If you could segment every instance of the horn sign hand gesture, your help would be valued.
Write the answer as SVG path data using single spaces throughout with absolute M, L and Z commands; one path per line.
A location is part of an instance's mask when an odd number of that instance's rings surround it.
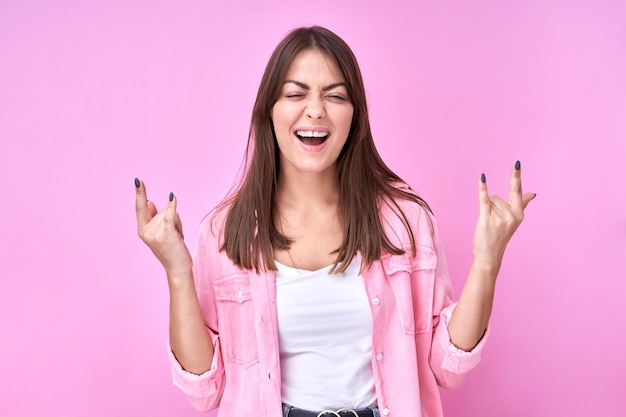
M 192 266 L 192 260 L 188 249 L 184 242 L 184 237 L 180 218 L 176 210 L 177 200 L 173 193 L 170 193 L 168 206 L 159 212 L 154 204 L 148 200 L 145 186 L 142 181 L 135 179 L 136 193 L 136 211 L 139 236 L 152 251 L 164 268 L 169 277 L 189 274 Z
M 460 349 L 468 351 L 472 350 L 481 339 L 486 330 L 492 310 L 496 279 L 499 271 L 506 247 L 511 238 L 521 223 L 524 217 L 524 211 L 530 201 L 537 196 L 533 193 L 523 193 L 521 181 L 521 164 L 517 161 L 511 171 L 509 192 L 507 201 L 495 195 L 489 195 L 485 174 L 481 175 L 478 187 L 479 213 L 473 240 L 473 260 L 468 277 L 456 307 L 449 322 L 448 327 L 451 341 Z
M 135 178 L 136 196 L 136 208 L 138 231 L 140 237 L 152 251 L 166 271 L 170 293 L 170 309 L 169 342 L 172 351 L 183 368 L 189 372 L 199 375 L 207 371 L 211 367 L 214 351 L 212 341 L 203 319 L 194 284 L 192 268 L 192 259 L 184 240 L 181 220 L 176 210 L 177 200 L 173 193 L 170 193 L 168 206 L 159 212 L 153 203 L 147 200 L 146 190 L 143 182 Z
M 523 220 L 525 208 L 537 194 L 531 193 L 522 193 L 521 174 L 521 163 L 517 161 L 511 171 L 508 202 L 496 195 L 489 195 L 485 175 L 482 173 L 478 191 L 479 203 L 479 214 L 474 236 L 473 251 L 475 262 L 482 262 L 499 267 L 503 257 L 505 249 L 509 241 Z

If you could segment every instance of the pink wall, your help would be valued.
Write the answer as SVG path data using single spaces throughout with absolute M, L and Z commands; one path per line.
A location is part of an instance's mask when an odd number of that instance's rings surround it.
M 509 166 L 520 158 L 527 190 L 539 193 L 509 249 L 499 282 L 490 341 L 481 364 L 460 389 L 443 393 L 448 416 L 622 416 L 626 401 L 624 394 L 626 321 L 626 192 L 626 1 L 528 1 L 366 2 L 361 1 L 271 2 L 237 1 L 217 6 L 201 1 L 0 1 L 0 414 L 7 416 L 195 416 L 194 412 L 171 383 L 165 351 L 168 295 L 162 270 L 135 234 L 133 177 L 145 179 L 151 198 L 163 206 L 170 191 L 176 192 L 189 243 L 194 241 L 200 218 L 228 191 L 242 156 L 253 98 L 266 60 L 279 39 L 294 26 L 316 24 L 328 26 L 346 39 L 360 59 L 368 91 L 374 135 L 384 158 L 430 202 L 439 218 L 457 292 L 461 288 L 471 255 L 471 235 L 476 212 L 475 181 L 485 171 L 492 191 L 506 194 Z

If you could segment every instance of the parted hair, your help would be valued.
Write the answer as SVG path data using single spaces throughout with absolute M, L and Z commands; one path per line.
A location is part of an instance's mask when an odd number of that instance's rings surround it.
M 385 234 L 379 212 L 379 204 L 390 204 L 401 219 L 410 237 L 412 255 L 416 253 L 415 241 L 408 219 L 397 203 L 398 199 L 410 200 L 430 210 L 426 202 L 412 191 L 383 161 L 374 144 L 369 121 L 365 91 L 359 66 L 351 49 L 340 37 L 326 28 L 315 26 L 292 30 L 273 51 L 262 77 L 253 109 L 247 146 L 240 179 L 233 192 L 218 207 L 228 210 L 224 226 L 223 244 L 221 248 L 236 265 L 244 269 L 276 270 L 272 249 L 288 249 L 291 241 L 276 228 L 276 207 L 277 183 L 280 172 L 279 151 L 271 119 L 272 109 L 279 97 L 286 74 L 293 59 L 302 50 L 317 49 L 335 62 L 347 86 L 349 98 L 355 109 L 348 138 L 338 158 L 339 201 L 338 208 L 343 228 L 343 241 L 337 251 L 337 258 L 332 272 L 339 273 L 345 270 L 359 250 L 362 256 L 362 269 L 369 267 L 373 262 L 380 259 L 383 251 L 393 254 L 403 254 L 405 250 L 394 245 Z

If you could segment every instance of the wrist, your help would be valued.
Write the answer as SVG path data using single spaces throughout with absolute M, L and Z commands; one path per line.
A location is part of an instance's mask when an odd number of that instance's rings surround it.
M 472 262 L 470 270 L 472 271 L 471 275 L 474 276 L 481 277 L 485 281 L 491 281 L 495 282 L 497 276 L 499 272 L 501 264 L 500 260 L 496 258 L 491 258 L 477 257 L 475 256 Z
M 185 268 L 187 269 L 170 270 L 166 270 L 167 278 L 170 289 L 176 289 L 183 288 L 190 285 L 194 286 L 193 274 L 191 268 Z

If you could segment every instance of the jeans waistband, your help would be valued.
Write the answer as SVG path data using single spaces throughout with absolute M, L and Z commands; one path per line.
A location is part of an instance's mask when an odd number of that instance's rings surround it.
M 378 408 L 374 406 L 359 409 L 343 408 L 336 410 L 309 411 L 300 409 L 283 403 L 283 417 L 379 417 Z

